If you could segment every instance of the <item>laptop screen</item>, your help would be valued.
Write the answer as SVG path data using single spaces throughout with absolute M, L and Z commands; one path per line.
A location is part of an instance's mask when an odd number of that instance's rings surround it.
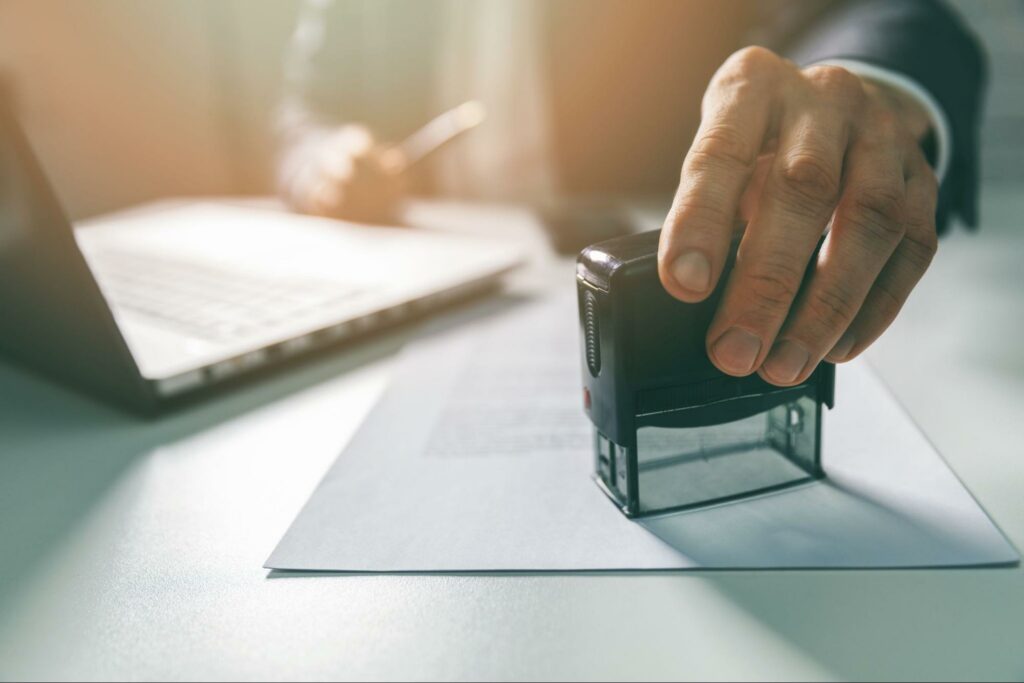
M 72 228 L 41 169 L 18 122 L 9 91 L 0 90 L 0 353 L 42 372 L 77 385 L 87 385 L 101 394 L 137 395 L 141 386 L 138 371 L 109 309 L 77 245 Z

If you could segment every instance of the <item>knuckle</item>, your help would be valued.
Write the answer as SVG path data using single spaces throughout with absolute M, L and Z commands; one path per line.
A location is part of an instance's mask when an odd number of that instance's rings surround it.
M 746 106 L 762 97 L 765 84 L 762 78 L 728 72 L 715 78 L 711 86 L 705 92 L 701 102 L 702 115 L 706 117 L 723 111 L 727 111 L 730 106 Z
M 877 315 L 886 325 L 895 320 L 903 305 L 903 300 L 891 290 L 889 286 L 882 282 L 876 284 L 875 291 L 876 295 L 872 303 Z
M 857 303 L 848 291 L 835 287 L 822 288 L 809 298 L 808 307 L 812 317 L 817 323 L 820 328 L 825 330 L 844 329 L 853 321 L 858 308 Z
M 727 61 L 728 71 L 745 75 L 760 74 L 777 66 L 780 59 L 774 52 L 759 46 L 747 46 L 732 54 Z
M 747 278 L 748 290 L 754 304 L 758 307 L 773 313 L 785 312 L 790 306 L 798 291 L 802 274 L 791 266 L 779 264 L 763 264 L 752 269 Z
M 934 229 L 929 229 L 920 232 L 908 233 L 905 237 L 901 245 L 906 257 L 919 272 L 924 272 L 930 265 L 938 249 L 938 238 Z
M 897 296 L 887 287 L 879 287 L 879 295 L 877 303 L 879 315 L 887 324 L 895 321 L 896 317 L 903 306 L 903 300 Z
M 757 155 L 757 150 L 735 126 L 724 124 L 716 124 L 706 129 L 696 142 L 690 152 L 688 163 L 697 168 L 710 165 L 717 166 L 723 163 L 736 167 L 748 168 L 753 165 Z
M 709 236 L 715 233 L 723 227 L 732 225 L 733 217 L 723 206 L 709 202 L 702 202 L 692 198 L 686 198 L 678 201 L 672 210 L 672 224 L 677 225 L 684 231 L 695 236 Z
M 880 185 L 859 189 L 853 193 L 851 203 L 851 220 L 855 227 L 880 239 L 897 239 L 903 236 L 905 228 L 904 194 L 898 188 Z
M 868 117 L 870 132 L 869 138 L 873 138 L 876 145 L 897 146 L 896 142 L 901 136 L 901 129 L 902 123 L 898 115 L 888 107 L 873 106 Z
M 846 69 L 841 67 L 828 65 L 812 66 L 804 71 L 805 78 L 810 82 L 813 87 L 826 96 L 846 101 L 857 99 L 864 94 L 862 82 L 858 77 Z
M 834 206 L 840 187 L 839 175 L 817 154 L 802 152 L 786 159 L 779 173 L 779 182 L 786 194 L 801 205 L 809 207 Z

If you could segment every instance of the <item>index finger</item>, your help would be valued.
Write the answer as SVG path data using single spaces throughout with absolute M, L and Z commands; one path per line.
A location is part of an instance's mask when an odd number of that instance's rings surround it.
M 732 56 L 713 78 L 704 99 L 701 125 L 683 164 L 679 186 L 662 230 L 658 258 L 659 275 L 664 288 L 676 298 L 689 302 L 702 301 L 714 288 L 725 264 L 741 199 L 774 118 L 774 86 L 779 76 L 780 59 L 764 48 L 747 48 Z

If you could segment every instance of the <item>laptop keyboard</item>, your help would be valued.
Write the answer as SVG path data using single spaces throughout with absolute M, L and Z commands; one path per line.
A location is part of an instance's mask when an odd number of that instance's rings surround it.
M 328 307 L 333 307 L 349 302 L 361 293 L 361 289 L 330 281 L 295 278 L 271 278 L 251 275 L 242 270 L 143 253 L 103 249 L 90 251 L 90 261 L 106 297 L 116 309 L 131 312 L 179 332 L 212 340 L 226 341 L 275 328 Z

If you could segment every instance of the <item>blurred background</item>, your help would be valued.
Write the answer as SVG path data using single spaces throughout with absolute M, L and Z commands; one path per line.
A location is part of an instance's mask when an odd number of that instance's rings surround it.
M 1017 0 L 957 0 L 949 3 L 958 10 L 982 39 L 988 51 L 990 76 L 982 133 L 983 181 L 987 184 L 1012 184 L 1024 181 L 1024 166 L 1020 163 L 1024 155 L 1024 3 Z
M 243 0 L 92 0 L 88 2 L 56 0 L 10 0 L 0 3 L 0 70 L 13 75 L 24 126 L 70 214 L 76 219 L 157 197 L 181 195 L 269 193 L 273 186 L 274 139 L 271 133 L 272 113 L 280 93 L 283 55 L 295 23 L 300 1 L 250 2 Z
M 73 220 L 154 198 L 181 195 L 267 194 L 273 191 L 274 142 L 271 119 L 281 91 L 283 54 L 294 29 L 300 0 L 205 0 L 0 0 L 0 71 L 13 74 L 25 126 Z M 1024 4 L 1018 0 L 957 0 L 952 3 L 982 37 L 990 54 L 991 79 L 983 131 L 984 180 L 988 185 L 1024 182 L 1024 33 Z

